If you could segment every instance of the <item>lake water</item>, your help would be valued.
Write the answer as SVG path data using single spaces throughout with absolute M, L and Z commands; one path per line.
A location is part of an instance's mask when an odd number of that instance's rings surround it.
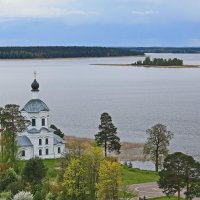
M 51 121 L 68 135 L 70 135 L 93 138 L 98 129 L 99 120 L 101 112 L 107 112 L 111 114 L 114 124 L 118 127 L 118 131 L 122 141 L 137 142 L 145 142 L 146 138 L 145 130 L 153 125 L 157 123 L 163 123 L 175 134 L 170 147 L 171 151 L 182 151 L 192 155 L 200 161 L 200 69 L 168 69 L 148 68 L 95 66 L 89 65 L 95 63 L 131 63 L 137 60 L 133 57 L 125 57 L 123 58 L 91 58 L 60 60 L 0 60 L 0 105 L 4 105 L 8 103 L 15 103 L 23 106 L 31 97 L 30 86 L 33 80 L 33 71 L 38 71 L 38 80 L 40 84 L 40 98 L 51 108 Z M 200 64 L 200 54 L 150 54 L 151 57 L 175 57 L 182 58 L 185 64 Z

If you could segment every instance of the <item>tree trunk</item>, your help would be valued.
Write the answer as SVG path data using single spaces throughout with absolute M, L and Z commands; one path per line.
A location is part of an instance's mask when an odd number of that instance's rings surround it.
M 104 145 L 104 152 L 105 150 L 104 154 L 105 152 L 105 159 L 107 156 L 107 140 L 105 138 Z
M 159 155 L 158 154 L 158 150 L 156 150 L 156 157 L 155 166 L 155 170 L 157 173 L 159 169 L 158 168 L 158 159 Z
M 180 189 L 178 192 L 178 200 L 180 200 Z

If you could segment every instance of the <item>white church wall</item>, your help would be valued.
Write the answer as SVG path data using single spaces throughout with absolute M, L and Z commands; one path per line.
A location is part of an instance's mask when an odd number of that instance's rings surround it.
M 18 154 L 20 159 L 23 160 L 28 160 L 32 158 L 33 156 L 34 158 L 33 151 L 33 147 L 31 146 L 27 147 L 20 147 L 18 150 Z M 25 156 L 22 156 L 22 151 L 25 151 Z

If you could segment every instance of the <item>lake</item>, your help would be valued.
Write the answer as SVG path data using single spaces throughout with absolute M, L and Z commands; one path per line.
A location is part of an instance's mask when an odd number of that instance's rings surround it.
M 109 63 L 122 64 L 135 62 L 139 58 L 131 57 L 116 58 L 92 58 L 70 59 L 44 60 L 0 60 L 0 105 L 4 105 L 10 103 L 14 103 L 23 106 L 31 97 L 30 86 L 33 80 L 33 72 L 37 70 L 40 87 L 40 98 L 48 105 L 51 110 L 51 122 L 63 130 L 68 135 L 93 138 L 98 129 L 99 120 L 101 112 L 108 112 L 112 116 L 114 124 L 118 127 L 118 131 L 122 141 L 137 142 L 144 143 L 146 139 L 145 130 L 153 125 L 157 123 L 163 123 L 175 134 L 170 147 L 171 151 L 182 151 L 193 156 L 200 161 L 200 69 L 167 69 L 149 68 L 94 66 L 89 64 L 96 64 Z M 200 54 L 148 54 L 152 57 L 158 57 L 171 58 L 176 57 L 184 60 L 184 64 L 200 64 Z

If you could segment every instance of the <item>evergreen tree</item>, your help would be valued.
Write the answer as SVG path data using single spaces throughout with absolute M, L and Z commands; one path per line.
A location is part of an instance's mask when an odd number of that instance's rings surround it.
M 169 196 L 174 195 L 177 191 L 178 193 L 178 199 L 180 199 L 180 192 L 184 189 L 186 190 L 185 194 L 187 200 L 191 200 L 192 198 L 197 197 L 200 195 L 200 164 L 196 162 L 193 158 L 193 157 L 186 155 L 180 152 L 176 152 L 176 153 L 170 155 L 166 157 L 165 161 L 164 159 L 163 170 L 158 174 L 160 175 L 160 179 L 158 183 L 160 188 L 162 188 L 164 193 Z
M 120 143 L 120 139 L 117 135 L 117 129 L 112 122 L 112 120 L 111 116 L 107 113 L 102 113 L 101 118 L 100 117 L 101 122 L 99 126 L 99 130 L 98 134 L 95 135 L 95 140 L 98 146 L 100 146 L 104 147 L 105 158 L 106 156 L 107 158 L 107 154 L 108 150 L 110 152 L 114 151 L 118 153 L 120 153 L 121 144 Z
M 31 185 L 31 188 L 34 195 L 39 185 L 41 185 L 41 181 L 45 178 L 47 171 L 47 169 L 44 164 L 42 159 L 36 157 L 27 161 L 22 173 L 23 179 Z

